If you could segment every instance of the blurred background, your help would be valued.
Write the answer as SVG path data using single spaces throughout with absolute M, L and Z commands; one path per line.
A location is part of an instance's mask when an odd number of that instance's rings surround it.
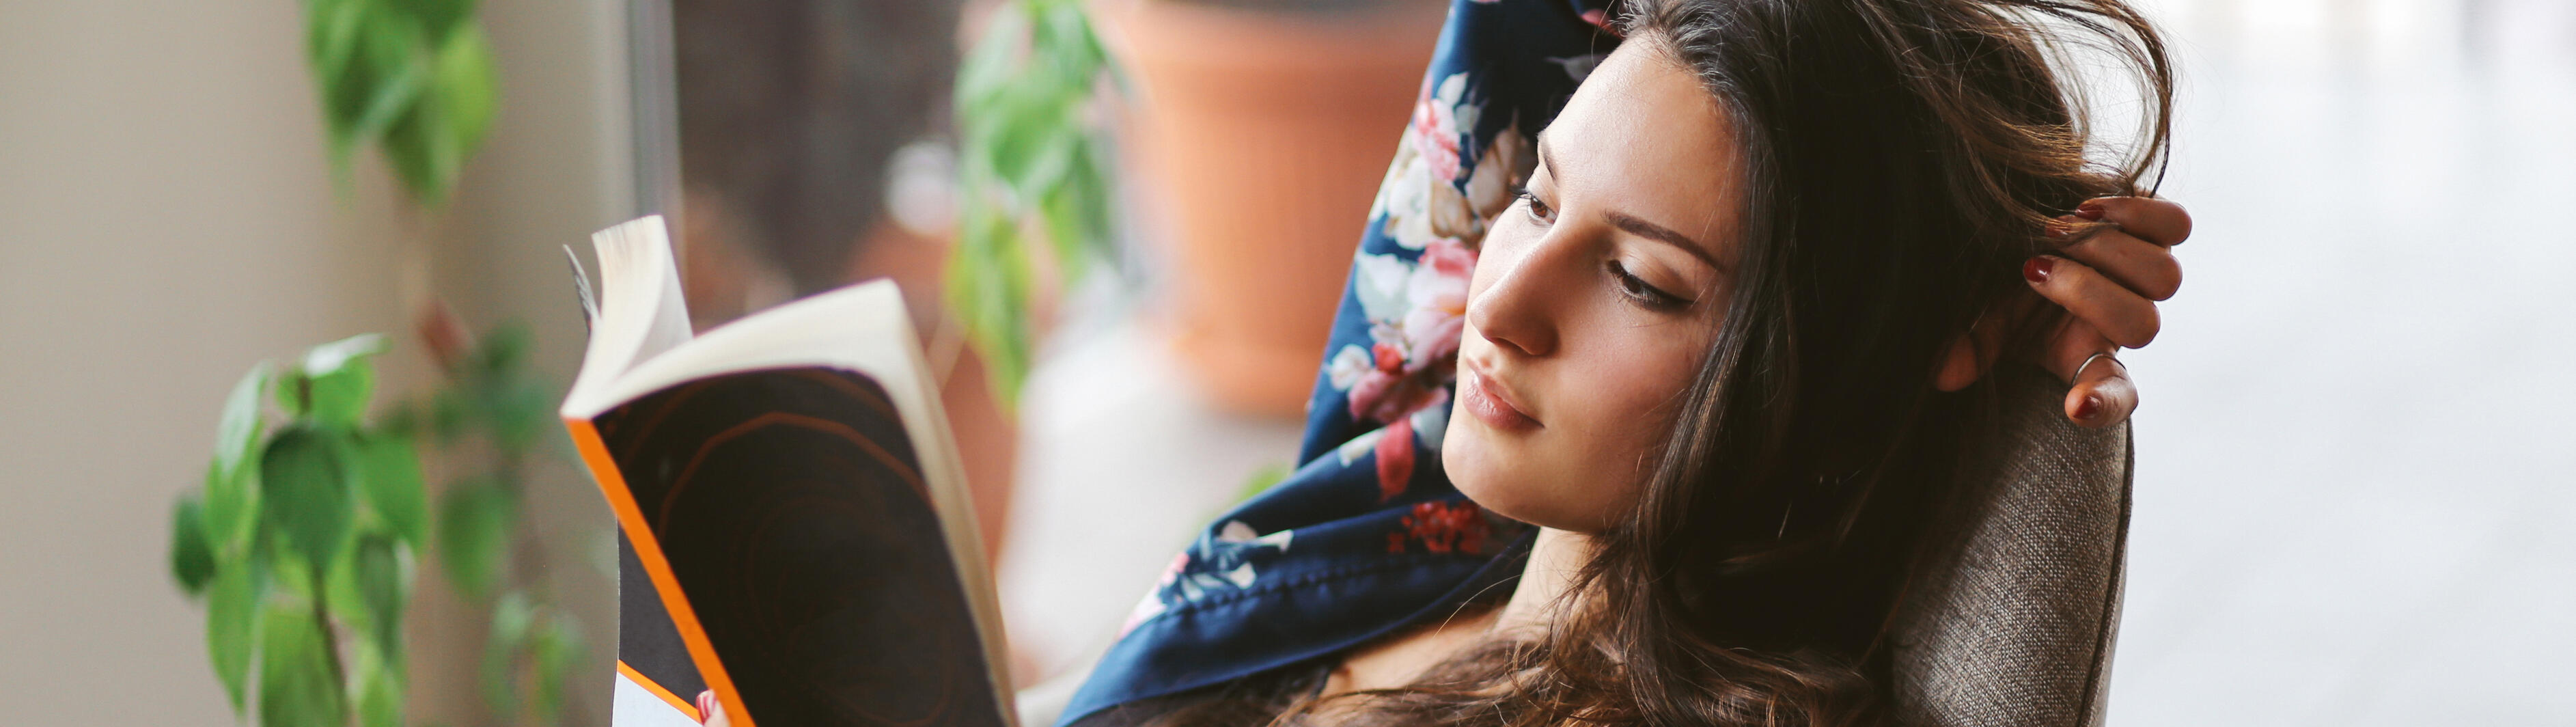
M 13 685 L 12 717 L 31 724 L 221 724 L 234 719 L 209 655 L 207 604 L 173 577 L 174 500 L 201 487 L 234 383 L 264 359 L 293 380 L 307 346 L 379 331 L 370 426 L 415 433 L 434 536 L 395 560 L 419 588 L 403 619 L 409 721 L 452 725 L 604 724 L 614 630 L 606 507 L 548 429 L 512 430 L 549 410 L 578 361 L 584 330 L 564 253 L 596 229 L 651 211 L 673 217 L 699 328 L 852 280 L 889 275 L 906 285 L 966 452 L 1023 682 L 1063 672 L 1096 653 L 1191 532 L 1293 456 L 1302 402 L 1350 251 L 1410 108 L 1444 8 L 1438 0 L 776 0 L 496 0 L 441 5 L 422 43 L 427 91 L 373 94 L 315 18 L 379 0 L 214 5 L 0 0 L 0 488 L 0 683 Z M 2576 8 L 2563 0 L 2146 0 L 2170 32 L 2183 79 L 2173 168 L 2163 188 L 2198 220 L 2161 339 L 2124 357 L 2142 387 L 2132 561 L 2110 705 L 2115 722 L 2272 725 L 2576 724 L 2576 437 L 2576 235 L 2559 222 L 2576 201 Z M 1031 303 L 998 329 L 942 289 L 991 284 L 942 272 L 953 258 L 976 270 L 1028 264 L 1036 282 L 981 290 Z M 1088 61 L 1046 12 L 1087 17 L 1124 86 L 1011 69 Z M 977 125 L 994 108 L 1043 121 L 1038 131 Z M 973 346 L 995 334 L 1023 348 Z

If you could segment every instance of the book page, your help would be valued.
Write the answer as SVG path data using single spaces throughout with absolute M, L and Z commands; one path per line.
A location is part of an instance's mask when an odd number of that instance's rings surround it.
M 633 367 L 692 339 L 692 332 L 667 231 L 661 216 L 654 214 L 596 232 L 592 239 L 599 261 L 602 291 L 598 321 L 594 321 L 582 364 L 566 400 L 566 416 L 577 402 L 595 412 L 600 391 Z

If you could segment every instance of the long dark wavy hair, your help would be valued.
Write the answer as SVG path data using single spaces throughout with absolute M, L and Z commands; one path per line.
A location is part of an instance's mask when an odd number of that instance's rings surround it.
M 1992 383 L 1944 394 L 1931 383 L 1949 345 L 1990 311 L 2034 307 L 2017 271 L 2022 261 L 2062 243 L 2051 222 L 2093 196 L 2145 193 L 2161 170 L 2169 131 L 2172 72 L 2158 31 L 2121 0 L 1637 0 L 1614 13 L 1619 32 L 1692 70 L 1731 116 L 1746 164 L 1743 255 L 1718 339 L 1681 399 L 1671 434 L 1632 514 L 1605 533 L 1574 586 L 1583 607 L 1560 618 L 1543 637 L 1493 641 L 1449 659 L 1409 687 L 1341 694 L 1357 708 L 1332 712 L 1337 722 L 1362 725 L 1858 725 L 1892 723 L 1890 625 L 1926 533 L 1972 465 L 1968 456 L 1994 428 Z M 2084 87 L 2067 79 L 2070 57 L 2099 75 L 2105 58 L 2139 91 L 2140 120 L 2125 150 L 2106 149 L 2085 117 Z M 1166 715 L 1165 724 L 1298 724 L 1319 706 L 1290 688 L 1219 699 Z M 2028 347 L 2063 318 L 2028 314 L 2007 338 Z

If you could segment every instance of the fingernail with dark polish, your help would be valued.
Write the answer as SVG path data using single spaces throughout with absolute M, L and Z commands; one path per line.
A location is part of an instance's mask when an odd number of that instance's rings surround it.
M 2033 284 L 2043 283 L 2048 279 L 2055 261 L 2054 257 L 2044 256 L 2037 256 L 2027 260 L 2022 271 L 2024 277 Z
M 2072 416 L 2078 420 L 2090 420 L 2100 408 L 2100 396 L 2096 394 L 2088 394 L 2078 405 Z
M 2077 208 L 2074 215 L 2088 221 L 2101 221 L 2105 215 L 2105 210 L 2102 206 L 2092 203 L 2085 203 Z

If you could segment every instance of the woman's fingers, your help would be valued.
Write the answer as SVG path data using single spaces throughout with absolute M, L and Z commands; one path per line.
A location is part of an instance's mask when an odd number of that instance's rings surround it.
M 2168 300 L 2178 291 L 2182 281 L 2182 271 L 2178 261 L 2167 247 L 2146 241 L 2117 228 L 2104 228 L 2078 239 L 2056 250 L 2056 254 L 2082 262 L 2121 284 L 2140 296 L 2155 301 Z M 2071 221 L 2078 218 L 2068 217 L 2062 219 Z
M 2111 223 L 2137 238 L 2156 245 L 2169 246 L 2180 244 L 2191 235 L 2192 222 L 2189 215 L 2181 206 L 2166 200 L 2141 197 L 2105 197 L 2086 201 L 2078 207 L 2076 217 Z
M 2193 222 L 2182 207 L 2166 200 L 2138 197 L 2106 197 L 2085 201 L 2068 221 L 2097 221 L 2111 224 L 2065 246 L 2055 254 L 2036 257 L 2024 264 L 2024 276 L 2037 292 L 2074 314 L 2049 343 L 2043 364 L 2072 384 L 2063 402 L 2064 413 L 2078 425 L 2097 428 L 2125 421 L 2138 405 L 2138 389 L 2114 354 L 2122 347 L 2145 347 L 2161 329 L 2155 302 L 2168 299 L 2180 289 L 2181 267 L 2168 248 L 2189 238 Z
M 2071 312 L 2077 320 L 2087 324 L 2114 343 L 2131 348 L 2143 347 L 2153 340 L 2160 328 L 2160 319 L 2154 303 L 2083 263 L 2053 255 L 2043 255 L 2029 259 L 2022 268 L 2025 279 L 2040 294 Z
M 2082 320 L 2070 320 L 2052 341 L 2043 362 L 2047 369 L 2073 383 L 2062 403 L 2064 414 L 2079 426 L 2098 428 L 2124 421 L 2137 406 L 2139 394 L 2124 365 L 2112 355 L 2119 347 Z
M 712 690 L 705 690 L 697 697 L 696 704 L 700 712 L 702 724 L 708 727 L 729 727 L 729 720 L 723 710 L 721 702 Z

